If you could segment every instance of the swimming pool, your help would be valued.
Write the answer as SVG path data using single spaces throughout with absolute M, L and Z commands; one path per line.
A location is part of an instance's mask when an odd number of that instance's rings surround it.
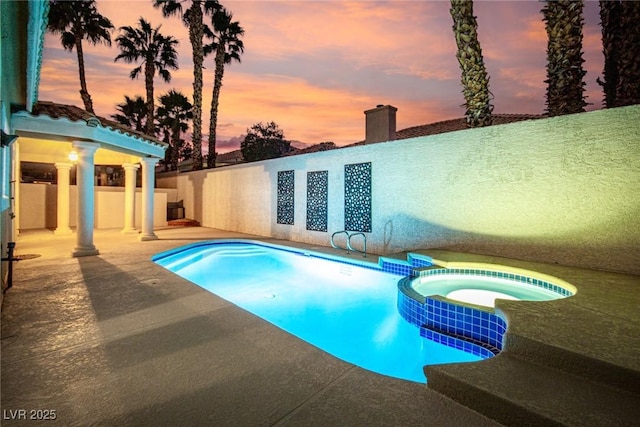
M 326 255 L 300 251 L 253 241 L 222 240 L 193 244 L 158 254 L 152 258 L 158 264 L 315 346 L 347 362 L 378 373 L 411 381 L 425 382 L 422 366 L 432 364 L 478 361 L 481 356 L 426 339 L 422 336 L 419 328 L 403 319 L 397 308 L 398 282 L 404 275 L 385 272 L 374 264 L 367 263 L 341 262 Z

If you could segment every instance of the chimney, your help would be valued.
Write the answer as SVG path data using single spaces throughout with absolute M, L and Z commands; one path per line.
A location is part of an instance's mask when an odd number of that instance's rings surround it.
M 391 141 L 396 139 L 396 116 L 397 108 L 390 105 L 380 105 L 382 104 L 376 106 L 376 108 L 364 111 L 366 118 L 366 129 L 365 144 L 380 142 Z

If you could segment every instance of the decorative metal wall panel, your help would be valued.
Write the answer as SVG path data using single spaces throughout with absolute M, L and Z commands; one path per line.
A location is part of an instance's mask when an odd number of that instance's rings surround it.
M 352 164 L 345 165 L 345 230 L 352 231 L 371 232 L 371 208 L 372 198 L 371 193 L 372 175 L 371 162 L 366 163 Z
M 278 171 L 277 194 L 277 223 L 281 224 L 294 225 L 294 217 L 295 175 L 293 170 L 287 171 Z
M 320 231 L 327 232 L 328 202 L 328 171 L 307 172 L 307 213 L 306 226 L 307 230 Z

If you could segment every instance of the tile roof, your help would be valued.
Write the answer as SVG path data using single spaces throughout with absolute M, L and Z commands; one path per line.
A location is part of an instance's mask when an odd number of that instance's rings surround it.
M 396 134 L 396 140 L 406 139 L 415 137 L 432 135 L 466 129 L 468 129 L 465 118 L 458 118 L 429 124 L 416 126 L 397 131 Z M 544 117 L 540 115 L 522 114 L 493 114 L 493 125 L 497 125 L 510 123 L 527 120 L 532 120 Z
M 438 134 L 468 129 L 465 117 L 461 118 L 453 119 L 428 124 L 415 126 L 396 131 L 396 140 L 398 140 Z M 542 115 L 524 114 L 493 114 L 493 125 L 497 125 L 510 123 L 527 120 L 533 120 L 546 117 Z M 347 146 L 363 145 L 365 141 L 360 141 Z
M 330 150 L 340 148 L 331 142 L 323 142 L 300 149 L 292 146 L 292 151 L 284 154 L 283 157 L 296 155 Z M 226 153 L 218 154 L 216 158 L 216 163 L 235 164 L 244 162 L 241 149 L 237 149 Z
M 319 152 L 324 151 L 340 148 L 332 142 L 324 142 L 316 144 L 303 148 L 299 149 L 292 146 L 292 151 L 289 152 L 283 155 L 285 156 L 289 156 L 302 154 Z
M 396 132 L 396 140 L 432 135 L 468 129 L 465 118 L 452 119 L 429 124 L 415 126 L 400 130 Z M 540 119 L 545 117 L 544 115 L 522 114 L 493 114 L 493 125 L 497 125 L 511 123 L 520 121 Z M 292 151 L 283 156 L 290 156 L 342 148 L 352 146 L 363 145 L 365 141 L 360 141 L 355 143 L 340 147 L 326 143 L 319 143 L 302 149 L 298 149 L 294 147 Z M 235 150 L 230 152 L 218 155 L 216 161 L 220 163 L 239 163 L 243 162 L 241 150 Z
M 242 150 L 239 149 L 225 153 L 219 154 L 216 157 L 216 163 L 239 163 L 243 162 Z
M 154 137 L 138 131 L 114 121 L 92 114 L 81 108 L 71 105 L 60 104 L 48 101 L 38 101 L 33 107 L 31 114 L 35 116 L 45 115 L 55 119 L 65 118 L 73 122 L 84 121 L 90 126 L 97 126 L 98 124 L 105 128 L 137 138 L 149 141 L 155 144 L 165 145 L 167 144 L 159 140 Z

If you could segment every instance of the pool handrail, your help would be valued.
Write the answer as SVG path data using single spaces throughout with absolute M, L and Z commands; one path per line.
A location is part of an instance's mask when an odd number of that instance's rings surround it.
M 348 233 L 347 244 L 348 249 L 354 252 L 361 252 L 363 253 L 363 257 L 366 258 L 366 235 L 362 232 L 357 232 L 349 234 Z M 352 237 L 357 235 L 362 235 L 364 240 L 364 242 L 363 251 L 359 251 L 353 248 L 351 245 L 350 241 Z
M 341 249 L 346 250 L 347 254 L 349 254 L 349 234 L 346 230 L 342 230 L 333 233 L 330 241 L 332 247 L 336 249 Z M 335 236 L 342 233 L 346 234 L 347 238 L 347 247 L 343 248 L 336 245 L 334 241 Z

